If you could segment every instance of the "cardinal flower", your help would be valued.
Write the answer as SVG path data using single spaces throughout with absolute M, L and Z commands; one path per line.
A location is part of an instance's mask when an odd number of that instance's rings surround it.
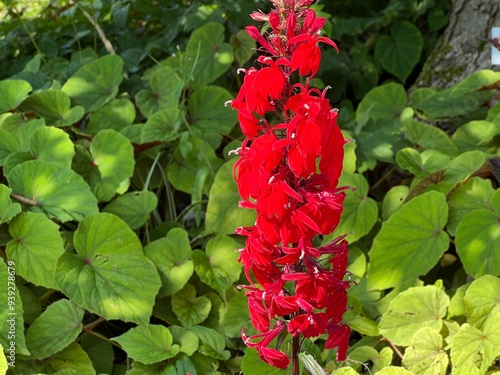
M 269 14 L 254 12 L 251 17 L 256 21 L 267 22 L 268 28 L 260 31 L 256 26 L 247 26 L 246 31 L 260 46 L 256 66 L 245 71 L 245 78 L 236 99 L 229 103 L 238 113 L 238 119 L 243 133 L 246 138 L 236 152 L 241 157 L 234 165 L 234 175 L 241 198 L 240 207 L 256 211 L 255 225 L 237 228 L 236 233 L 246 237 L 245 246 L 240 252 L 239 260 L 250 285 L 242 286 L 248 301 L 251 324 L 261 333 L 248 337 L 242 332 L 242 339 L 247 346 L 256 350 L 260 358 L 272 366 L 285 369 L 291 361 L 282 345 L 291 336 L 292 347 L 291 354 L 293 375 L 298 375 L 298 355 L 301 343 L 300 337 L 311 338 L 328 333 L 325 347 L 329 349 L 337 348 L 337 360 L 346 358 L 350 331 L 342 322 L 342 316 L 347 307 L 347 289 L 350 284 L 347 275 L 347 243 L 344 235 L 323 246 L 315 247 L 315 236 L 331 234 L 337 227 L 342 214 L 346 188 L 337 186 L 342 170 L 345 140 L 337 123 L 338 115 L 326 97 L 326 89 L 322 91 L 309 87 L 310 80 L 317 74 L 321 60 L 320 44 L 326 44 L 338 50 L 336 44 L 327 37 L 319 36 L 326 20 L 308 8 L 313 0 L 271 0 L 274 7 Z M 297 74 L 306 78 L 305 84 L 297 83 L 300 79 Z

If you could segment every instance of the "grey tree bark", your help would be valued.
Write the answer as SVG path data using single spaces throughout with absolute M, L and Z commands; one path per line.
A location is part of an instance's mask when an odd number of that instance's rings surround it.
M 493 66 L 491 60 L 491 52 L 492 44 L 490 43 L 492 27 L 500 27 L 500 0 L 453 0 L 448 25 L 434 50 L 427 60 L 416 82 L 414 87 L 430 87 L 442 89 L 452 86 L 479 69 L 491 69 L 500 72 L 500 66 Z

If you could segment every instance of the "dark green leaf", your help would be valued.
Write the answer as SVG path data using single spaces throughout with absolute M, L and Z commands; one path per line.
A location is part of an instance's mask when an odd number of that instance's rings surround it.
M 391 37 L 383 35 L 379 37 L 375 46 L 375 57 L 381 64 L 383 68 L 397 77 L 404 83 L 419 61 L 423 46 L 423 39 L 419 29 L 410 22 L 405 21 L 391 27 Z

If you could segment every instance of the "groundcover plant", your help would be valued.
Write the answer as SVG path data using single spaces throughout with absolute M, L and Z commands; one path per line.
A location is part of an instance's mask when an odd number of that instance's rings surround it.
M 0 346 L 0 374 L 288 374 L 295 368 L 291 363 L 284 369 L 267 364 L 261 357 L 283 367 L 290 357 L 301 374 L 494 374 L 499 372 L 500 228 L 499 157 L 500 135 L 499 72 L 481 69 L 448 89 L 409 88 L 447 20 L 448 1 L 332 2 L 315 2 L 295 16 L 295 34 L 270 42 L 268 36 L 288 30 L 294 16 L 273 15 L 273 3 L 257 1 L 203 1 L 97 0 L 73 2 L 11 2 L 0 5 L 0 198 Z M 324 277 L 336 288 L 311 287 L 310 276 Z M 285 61 L 277 58 L 275 47 L 286 48 Z M 278 304 L 269 303 L 267 289 Z M 344 240 L 350 244 L 347 260 Z

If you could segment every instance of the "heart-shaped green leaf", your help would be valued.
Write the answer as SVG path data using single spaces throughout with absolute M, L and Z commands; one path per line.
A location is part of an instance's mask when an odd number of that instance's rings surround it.
M 411 200 L 392 215 L 389 220 L 383 223 L 380 231 L 375 238 L 369 254 L 370 258 L 370 267 L 368 271 L 368 284 L 371 289 L 383 289 L 396 286 L 403 282 L 426 273 L 436 264 L 449 245 L 449 237 L 443 230 L 446 224 L 448 215 L 448 208 L 444 195 L 437 192 L 428 192 Z
M 244 292 L 237 292 L 228 302 L 226 308 L 223 315 L 222 325 L 224 332 L 227 337 L 240 337 L 242 328 L 248 325 L 249 313 L 247 304 L 248 300 Z
M 14 216 L 21 212 L 21 208 L 20 204 L 16 203 L 12 203 L 10 196 L 12 189 L 10 189 L 6 186 L 0 183 L 0 224 L 10 221 Z
M 471 325 L 481 329 L 487 320 L 500 315 L 496 315 L 500 312 L 500 279 L 492 275 L 486 275 L 473 281 L 465 293 L 464 300 L 468 321 Z
M 59 233 L 59 226 L 42 214 L 27 212 L 23 212 L 14 218 L 9 226 L 9 231 L 13 239 L 7 245 L 7 254 L 10 259 L 16 262 L 17 266 L 16 270 L 18 274 L 31 283 L 51 289 L 59 289 L 54 279 L 54 274 L 57 260 L 64 252 L 63 241 Z
M 76 146 L 76 156 L 72 167 L 88 182 L 99 201 L 108 201 L 112 199 L 116 193 L 124 193 L 128 188 L 130 182 L 129 180 L 133 173 L 135 163 L 133 146 L 127 138 L 114 130 L 109 129 L 100 131 L 92 140 L 89 151 L 81 146 Z
M 205 226 L 206 230 L 218 234 L 230 234 L 234 233 L 235 228 L 241 226 L 250 225 L 255 222 L 255 212 L 252 210 L 243 209 L 237 206 L 241 198 L 236 183 L 234 180 L 232 171 L 236 158 L 227 162 L 218 170 L 214 181 L 210 190 L 205 221 Z
M 119 131 L 133 123 L 136 116 L 135 108 L 132 102 L 126 98 L 113 99 L 114 100 L 100 108 L 91 115 L 89 121 L 87 128 L 87 132 L 94 135 L 97 134 L 100 130 L 111 129 Z
M 85 216 L 98 212 L 97 202 L 89 187 L 81 177 L 69 168 L 64 168 L 39 160 L 25 162 L 13 168 L 7 177 L 10 185 L 14 193 L 20 197 L 21 203 L 25 203 L 29 210 L 46 214 L 50 217 L 54 217 L 63 222 L 74 220 L 81 221 Z
M 123 220 L 133 229 L 137 229 L 144 225 L 149 218 L 152 211 L 156 209 L 158 202 L 157 196 L 153 193 L 149 191 L 137 191 L 135 192 L 130 192 L 116 198 L 107 205 L 103 210 L 103 212 L 108 212 L 114 214 Z
M 84 107 L 78 106 L 71 108 L 71 104 L 70 99 L 67 94 L 62 91 L 53 89 L 46 90 L 37 92 L 28 97 L 21 105 L 21 109 L 26 112 L 34 112 L 41 118 L 45 119 L 46 124 L 56 126 L 58 127 L 69 126 L 78 121 L 82 118 L 85 112 Z
M 428 175 L 445 169 L 450 161 L 450 157 L 435 150 L 426 150 L 420 153 L 420 152 L 412 148 L 407 147 L 407 148 L 400 149 L 396 155 L 396 162 L 401 168 L 409 171 L 417 177 L 423 177 Z
M 382 205 L 382 218 L 385 222 L 391 215 L 402 207 L 408 195 L 410 190 L 407 186 L 403 185 L 393 187 L 385 194 Z
M 0 113 L 15 109 L 19 106 L 29 93 L 32 89 L 31 85 L 27 82 L 23 80 L 4 80 L 0 82 L 0 96 L 2 100 L 0 104 Z
M 466 323 L 461 326 L 459 330 L 454 336 L 451 346 L 451 352 L 452 370 L 454 374 L 485 374 L 487 370 L 492 364 L 495 359 L 500 355 L 500 313 L 498 310 L 492 319 L 488 319 L 482 330 L 480 330 Z
M 173 325 L 168 328 L 172 334 L 174 343 L 179 345 L 180 351 L 184 353 L 188 356 L 190 356 L 196 352 L 199 346 L 199 340 L 198 336 L 187 328 L 182 327 Z
M 56 269 L 55 278 L 62 291 L 82 307 L 107 319 L 118 319 L 129 322 L 143 323 L 148 324 L 152 311 L 155 297 L 161 285 L 160 278 L 153 263 L 143 255 L 141 243 L 136 235 L 127 224 L 114 215 L 106 213 L 100 213 L 86 217 L 80 224 L 74 236 L 74 244 L 77 254 L 65 253 L 59 258 Z
M 43 160 L 49 163 L 58 165 L 64 167 L 70 167 L 75 153 L 73 144 L 67 133 L 60 129 L 52 127 L 43 127 L 35 130 L 30 140 L 30 147 L 34 160 Z
M 188 328 L 193 332 L 200 338 L 201 344 L 199 349 L 199 353 L 212 358 L 216 359 L 225 360 L 229 359 L 231 355 L 229 351 L 225 350 L 225 344 L 224 337 L 219 333 L 213 329 L 199 325 Z
M 404 83 L 419 61 L 423 46 L 423 39 L 419 29 L 412 23 L 405 21 L 391 27 L 391 36 L 382 35 L 378 39 L 375 46 L 375 57 L 381 64 L 384 69 L 398 78 Z
M 204 132 L 214 132 L 223 135 L 228 135 L 237 122 L 237 112 L 230 107 L 223 104 L 234 99 L 230 93 L 224 88 L 217 86 L 206 86 L 196 90 L 190 98 L 188 106 L 190 121 L 194 127 Z
M 156 142 L 165 142 L 175 140 L 179 135 L 179 130 L 181 122 L 181 113 L 179 109 L 175 108 L 172 108 L 153 113 L 144 126 L 143 125 L 141 136 L 141 143 Z
M 43 359 L 61 351 L 72 343 L 79 335 L 83 327 L 82 321 L 84 313 L 84 310 L 71 301 L 65 299 L 61 299 L 49 305 L 46 309 L 33 323 L 29 328 L 26 335 L 26 341 L 28 349 L 31 354 L 30 358 L 35 359 Z
M 175 356 L 179 351 L 179 346 L 173 343 L 172 335 L 166 326 L 148 324 L 139 326 L 131 329 L 119 336 L 112 339 L 120 344 L 130 357 L 139 362 L 146 364 L 151 364 L 162 361 Z
M 230 37 L 230 44 L 233 50 L 234 57 L 238 62 L 238 66 L 242 66 L 253 56 L 256 46 L 255 40 L 251 38 L 245 30 L 240 30 L 235 34 Z
M 452 157 L 457 156 L 460 152 L 457 146 L 451 141 L 449 136 L 442 130 L 436 126 L 412 120 L 407 120 L 404 125 L 406 135 L 410 141 L 419 147 L 429 150 L 436 150 L 444 154 Z
M 377 119 L 392 120 L 399 119 L 399 118 L 405 107 L 407 102 L 407 97 L 405 89 L 401 84 L 395 83 L 389 83 L 374 88 L 369 92 L 365 96 L 360 103 L 356 111 L 356 121 L 362 121 L 366 122 L 368 118 L 375 120 Z
M 143 115 L 147 118 L 151 117 L 155 113 L 163 110 L 177 107 L 181 92 L 184 86 L 184 82 L 182 80 L 174 71 L 171 67 L 164 65 L 153 68 L 147 79 L 151 90 L 142 90 L 137 93 L 136 100 L 138 106 Z
M 455 236 L 457 227 L 461 220 L 469 213 L 478 209 L 491 209 L 491 199 L 495 191 L 492 186 L 491 180 L 478 177 L 472 177 L 464 184 L 458 187 L 448 201 L 450 212 L 447 228 L 448 231 L 451 236 Z
M 7 131 L 0 128 L 0 166 L 3 166 L 5 159 L 11 154 L 19 150 L 20 146 L 18 141 L 14 135 Z
M 123 61 L 118 55 L 107 55 L 90 62 L 81 67 L 78 71 L 69 78 L 62 88 L 62 91 L 72 98 L 75 104 L 83 106 L 88 113 L 96 110 L 114 98 L 118 92 L 118 88 L 123 79 Z
M 415 332 L 412 336 L 410 345 L 405 351 L 403 359 L 403 364 L 416 375 L 446 375 L 449 359 L 447 354 L 443 348 L 443 338 L 435 328 L 428 327 L 424 327 Z
M 391 302 L 388 311 L 383 314 L 379 326 L 380 333 L 397 345 L 401 345 L 406 346 L 410 345 L 410 340 L 414 332 L 423 327 L 432 327 L 439 331 L 443 323 L 442 319 L 446 314 L 446 310 L 450 302 L 450 299 L 443 290 L 433 285 L 422 287 L 414 287 L 406 290 L 398 294 Z
M 159 293 L 160 297 L 171 295 L 182 289 L 192 275 L 194 270 L 194 266 L 191 257 L 191 248 L 188 235 L 185 230 L 178 228 L 174 228 L 169 231 L 166 237 L 152 242 L 144 248 L 145 255 L 153 261 L 157 268 L 162 281 L 162 286 Z
M 74 371 L 80 375 L 94 375 L 97 373 L 94 369 L 93 364 L 89 356 L 77 342 L 72 342 L 69 346 L 47 359 L 47 361 L 57 372 L 57 374 L 63 374 L 67 371 Z
M 232 283 L 238 280 L 241 273 L 241 266 L 238 262 L 238 254 L 235 250 L 238 248 L 238 244 L 234 240 L 227 236 L 219 235 L 208 241 L 205 251 L 195 250 L 192 254 L 194 265 L 196 272 L 202 281 L 216 290 L 224 299 L 226 291 Z
M 208 143 L 201 139 L 195 137 L 191 137 L 182 141 L 173 156 L 173 159 L 167 169 L 167 176 L 170 183 L 178 190 L 191 194 L 196 178 L 198 171 L 201 167 L 206 166 L 211 170 L 210 174 L 215 173 L 223 162 L 216 156 L 214 149 Z M 209 185 L 214 179 L 208 177 L 206 184 Z
M 192 79 L 190 83 L 196 88 L 201 87 L 213 81 L 224 73 L 231 65 L 234 59 L 232 49 L 228 43 L 224 43 L 224 26 L 219 23 L 212 22 L 204 25 L 193 32 L 187 44 L 184 58 L 186 59 L 186 68 L 188 72 L 192 72 Z
M 193 285 L 186 284 L 183 288 L 172 296 L 172 309 L 183 326 L 188 327 L 196 325 L 202 322 L 207 318 L 211 308 L 211 303 L 209 299 L 205 297 L 196 297 L 196 291 Z
M 496 190 L 492 198 L 492 206 L 493 210 L 481 209 L 475 210 L 467 214 L 459 223 L 456 230 L 456 250 L 462 262 L 467 273 L 477 278 L 486 274 L 498 275 L 500 272 L 500 253 L 498 250 L 498 243 L 500 236 L 500 190 Z

